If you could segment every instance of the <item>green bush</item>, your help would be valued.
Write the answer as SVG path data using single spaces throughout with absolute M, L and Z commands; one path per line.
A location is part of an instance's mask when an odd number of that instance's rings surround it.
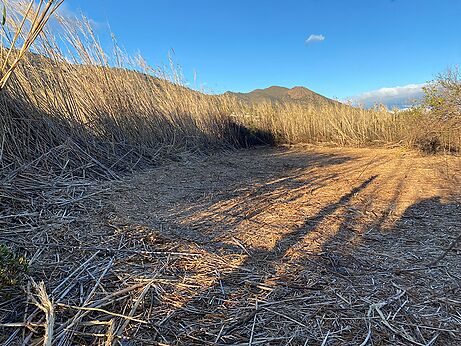
M 439 152 L 461 152 L 461 73 L 459 69 L 455 68 L 449 70 L 445 73 L 438 76 L 424 88 L 425 96 L 420 106 L 412 110 L 417 116 L 410 139 L 414 146 L 426 152 L 432 153 Z
M 423 106 L 429 111 L 431 116 L 440 120 L 452 120 L 461 117 L 461 71 L 457 68 L 451 68 L 444 73 L 437 76 L 435 80 L 428 84 L 428 86 L 424 88 L 425 94 L 423 102 Z
M 22 275 L 24 273 L 27 271 L 27 262 L 25 256 L 19 256 L 6 246 L 1 244 L 0 245 L 0 289 L 6 287 L 15 285 L 19 282 Z

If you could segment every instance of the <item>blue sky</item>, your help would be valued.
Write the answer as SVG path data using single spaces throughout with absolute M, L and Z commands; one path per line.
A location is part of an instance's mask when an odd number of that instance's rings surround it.
M 130 53 L 140 52 L 151 65 L 167 62 L 168 53 L 173 49 L 176 62 L 181 65 L 185 76 L 195 87 L 203 86 L 209 91 L 222 92 L 228 90 L 244 92 L 273 85 L 290 87 L 302 85 L 329 97 L 343 99 L 359 95 L 363 100 L 415 92 L 421 85 L 449 67 L 461 63 L 461 0 L 278 0 L 231 0 L 181 0 L 66 0 L 65 12 L 75 13 L 81 10 L 98 24 L 98 31 L 103 37 L 108 22 L 119 42 Z M 194 72 L 198 81 L 194 84 Z

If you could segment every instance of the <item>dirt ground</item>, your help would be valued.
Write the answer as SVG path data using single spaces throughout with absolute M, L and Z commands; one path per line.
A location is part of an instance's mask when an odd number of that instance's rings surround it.
M 191 345 L 461 345 L 461 159 L 456 157 L 423 155 L 399 149 L 337 149 L 300 146 L 274 149 L 266 148 L 226 152 L 203 158 L 187 157 L 123 179 L 108 186 L 91 218 L 79 223 L 79 232 L 71 228 L 54 239 L 64 246 L 49 247 L 48 256 L 60 256 L 60 269 L 66 262 L 65 279 L 49 285 L 50 297 L 56 305 L 56 324 L 54 334 L 58 344 Z M 43 271 L 43 277 L 51 277 L 51 273 Z

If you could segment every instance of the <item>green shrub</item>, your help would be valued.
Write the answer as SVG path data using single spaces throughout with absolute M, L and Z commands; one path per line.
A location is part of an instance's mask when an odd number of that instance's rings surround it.
M 0 244 L 0 289 L 5 287 L 12 286 L 16 285 L 20 280 L 20 276 L 27 271 L 27 262 L 25 256 L 19 256 L 12 251 L 11 249 L 4 245 Z

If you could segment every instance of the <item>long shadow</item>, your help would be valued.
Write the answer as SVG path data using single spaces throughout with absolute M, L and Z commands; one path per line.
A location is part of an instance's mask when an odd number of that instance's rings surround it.
M 314 216 L 307 219 L 302 227 L 289 233 L 278 241 L 273 251 L 262 251 L 262 254 L 266 254 L 266 258 L 272 261 L 276 261 L 285 255 L 287 251 L 297 243 L 312 230 L 318 226 L 320 222 L 340 208 L 345 205 L 357 194 L 363 190 L 377 178 L 376 175 L 369 178 L 353 189 L 348 193 L 342 196 L 337 202 L 328 205 L 323 208 Z
M 378 214 L 373 213 L 364 218 L 364 212 L 368 206 L 360 199 L 350 206 L 352 199 L 376 180 L 378 176 L 372 176 L 355 187 L 335 202 L 325 206 L 313 216 L 306 219 L 302 226 L 284 234 L 271 250 L 249 249 L 249 255 L 239 267 L 208 288 L 206 292 L 199 292 L 186 305 L 169 316 L 175 321 L 196 321 L 197 328 L 180 333 L 180 339 L 187 344 L 232 344 L 248 340 L 256 322 L 257 315 L 265 312 L 257 308 L 243 311 L 240 315 L 229 315 L 225 301 L 238 296 L 243 299 L 260 287 L 267 289 L 265 283 L 276 277 L 274 289 L 289 285 L 285 280 L 277 281 L 277 265 L 299 244 L 327 218 L 346 206 L 347 207 L 337 230 L 323 243 L 321 252 L 315 254 L 316 260 L 309 259 L 310 253 L 291 265 L 304 267 L 309 262 L 319 269 L 319 276 L 325 275 L 324 285 L 333 285 L 329 290 L 321 286 L 323 301 L 329 301 L 338 294 L 343 301 L 332 305 L 339 311 L 318 310 L 317 315 L 334 315 L 344 323 L 348 321 L 364 321 L 371 304 L 386 302 L 383 309 L 394 314 L 395 330 L 389 330 L 379 321 L 380 316 L 374 313 L 370 328 L 375 334 L 373 341 L 378 344 L 391 344 L 398 338 L 405 343 L 412 340 L 423 344 L 437 336 L 439 344 L 459 344 L 460 338 L 453 335 L 453 330 L 461 331 L 457 325 L 453 303 L 447 303 L 446 298 L 456 302 L 461 289 L 459 282 L 461 271 L 456 249 L 461 221 L 461 211 L 457 203 L 443 203 L 439 196 L 411 204 L 395 221 L 393 213 L 395 206 L 401 204 L 402 192 L 406 189 L 405 172 L 398 171 L 386 177 L 391 183 L 393 191 Z M 295 283 L 288 288 L 296 290 L 317 289 L 306 277 L 301 286 Z M 374 188 L 367 189 L 366 195 L 376 199 L 383 187 L 376 183 Z M 367 330 L 356 324 L 355 331 L 364 330 L 352 344 L 360 344 L 367 335 Z M 212 311 L 206 300 L 216 296 L 222 306 Z M 389 299 L 402 289 L 412 289 L 412 295 L 399 297 L 394 301 Z M 208 326 L 216 331 L 220 324 L 222 327 L 216 339 L 202 330 Z M 297 188 L 299 182 L 287 181 L 283 184 L 286 189 Z M 241 252 L 240 247 L 230 245 L 229 251 L 235 253 Z M 436 335 L 442 321 L 446 321 L 446 328 Z M 355 300 L 355 305 L 345 308 L 341 305 Z M 402 332 L 395 332 L 408 323 L 412 324 Z M 168 339 L 168 322 L 162 331 Z M 303 344 L 300 339 L 294 338 L 293 344 Z M 300 316 L 295 311 L 298 306 L 292 305 L 294 316 Z M 272 299 L 284 301 L 284 296 L 279 296 Z M 295 324 L 301 325 L 302 318 L 298 318 Z M 428 326 L 423 330 L 417 329 L 419 325 Z M 285 315 L 285 322 L 294 320 Z M 266 328 L 258 323 L 257 329 Z M 409 308 L 401 309 L 407 303 Z M 268 340 L 267 344 L 277 344 Z M 356 244 L 351 241 L 358 238 Z M 247 292 L 242 297 L 242 290 Z M 435 312 L 431 316 L 428 311 Z
M 311 153 L 308 157 L 309 168 L 299 166 L 288 169 L 281 177 L 270 172 L 265 174 L 262 178 L 253 180 L 249 186 L 248 182 L 241 182 L 244 188 L 239 188 L 237 184 L 236 192 L 227 192 L 221 193 L 201 203 L 194 202 L 183 208 L 175 203 L 172 209 L 171 220 L 187 219 L 187 223 L 170 228 L 173 236 L 197 242 L 205 248 L 211 251 L 216 251 L 216 247 L 224 245 L 218 240 L 226 237 L 227 230 L 234 230 L 243 222 L 253 223 L 255 227 L 262 226 L 274 227 L 257 218 L 260 213 L 265 212 L 275 203 L 282 203 L 287 204 L 300 200 L 306 196 L 322 188 L 326 188 L 331 182 L 344 176 L 351 176 L 369 167 L 369 163 L 364 163 L 360 165 L 356 165 L 352 168 L 346 167 L 339 172 L 334 172 L 327 175 L 310 170 L 314 169 L 344 164 L 354 159 L 350 157 Z M 319 214 L 324 214 L 331 209 L 335 209 L 336 205 L 343 202 L 342 200 L 325 207 Z M 304 156 L 294 158 L 298 161 L 307 160 Z M 210 232 L 205 231 L 211 224 L 213 228 Z M 381 161 L 379 159 L 372 164 L 379 165 Z M 233 197 L 238 197 L 237 201 L 233 201 Z M 188 219 L 191 215 L 194 219 Z
M 372 176 L 364 181 L 359 185 L 353 188 L 334 203 L 324 207 L 315 215 L 306 219 L 302 226 L 288 233 L 278 240 L 272 250 L 256 249 L 250 250 L 247 259 L 236 269 L 224 277 L 220 278 L 220 282 L 213 286 L 208 288 L 208 292 L 215 291 L 222 291 L 226 297 L 232 296 L 236 290 L 245 285 L 245 280 L 241 282 L 235 282 L 236 278 L 241 280 L 247 276 L 249 271 L 257 276 L 259 275 L 264 280 L 268 279 L 275 274 L 277 264 L 286 256 L 287 252 L 313 230 L 326 218 L 334 213 L 339 209 L 349 203 L 352 198 L 370 185 L 378 176 Z M 194 305 L 202 305 L 203 296 L 199 293 L 196 297 L 191 299 L 183 309 L 178 310 L 168 317 L 177 320 L 190 320 L 197 318 L 197 314 L 207 314 L 193 308 Z M 253 317 L 255 312 L 254 311 L 249 313 L 245 313 L 227 326 L 222 329 L 220 335 L 215 341 L 217 343 L 231 343 L 236 342 L 230 335 L 236 328 L 246 323 Z M 227 249 L 236 253 L 242 250 L 237 246 L 231 246 L 227 245 Z M 263 282 L 252 282 L 253 285 L 263 284 Z M 203 342 L 211 342 L 211 340 L 201 340 Z M 168 329 L 165 325 L 165 332 L 168 333 Z M 189 340 L 190 344 L 195 344 L 193 341 Z
M 248 334 L 242 338 L 242 328 L 248 333 L 248 324 L 256 312 L 245 310 L 236 316 L 226 308 L 232 298 L 244 292 L 239 298 L 244 303 L 249 303 L 249 296 L 260 289 L 256 287 L 276 277 L 279 263 L 283 261 L 288 252 L 299 243 L 326 219 L 351 202 L 354 197 L 372 184 L 378 177 L 374 176 L 353 184 L 350 190 L 339 198 L 324 206 L 311 217 L 302 217 L 302 226 L 286 228 L 270 250 L 247 247 L 248 256 L 232 270 L 221 276 L 205 288 L 196 286 L 186 304 L 169 310 L 162 317 L 159 313 L 157 323 L 152 323 L 152 328 L 157 330 L 158 341 L 186 344 L 233 344 L 240 340 L 248 340 Z M 268 170 L 271 166 L 261 168 L 261 172 L 250 172 L 252 186 L 248 181 L 229 182 L 233 187 L 235 182 L 237 187 L 231 189 L 229 194 L 225 191 L 210 201 L 196 204 L 194 208 L 175 214 L 181 217 L 187 214 L 195 214 L 204 209 L 211 209 L 211 228 L 219 225 L 218 216 L 223 213 L 217 203 L 227 202 L 237 194 L 244 200 L 248 199 L 249 205 L 229 205 L 224 211 L 227 217 L 224 221 L 226 228 L 231 229 L 238 227 L 241 222 L 258 222 L 254 218 L 272 203 L 282 201 L 288 203 L 299 201 L 309 202 L 310 197 L 306 200 L 306 195 L 319 188 L 327 188 L 332 181 L 340 178 L 339 174 L 353 176 L 370 167 L 369 163 L 347 167 L 340 166 L 354 158 L 338 155 L 324 155 L 311 153 L 297 156 L 285 167 L 285 160 L 281 160 L 279 165 L 283 165 L 286 171 L 282 173 Z M 242 247 L 218 240 L 224 234 L 220 229 L 212 236 L 203 236 L 204 226 L 200 223 L 209 217 L 205 215 L 187 231 L 186 237 L 193 245 L 198 239 L 199 248 L 214 256 L 237 254 L 244 254 Z M 173 271 L 167 271 L 172 277 L 185 279 L 194 275 L 196 268 L 181 269 L 177 266 Z M 338 165 L 338 171 L 327 176 L 310 168 L 329 167 Z M 216 329 L 216 323 L 223 326 L 219 338 L 206 332 L 207 327 Z M 188 225 L 168 220 L 172 226 L 182 230 Z M 275 291 L 286 283 L 282 280 L 273 285 Z M 193 324 L 191 328 L 183 328 L 183 324 Z M 213 309 L 210 308 L 209 299 L 214 301 Z M 152 243 L 152 250 L 159 244 Z M 130 241 L 124 237 L 123 242 Z M 135 234 L 141 238 L 143 234 Z M 267 159 L 273 161 L 273 156 Z M 178 207 L 174 202 L 172 207 Z M 190 204 L 185 200 L 184 205 Z M 270 300 L 279 298 L 270 297 Z
M 383 216 L 365 226 L 360 219 L 349 218 L 342 223 L 337 233 L 322 245 L 325 256 L 330 258 L 324 262 L 335 270 L 339 270 L 351 280 L 349 300 L 360 299 L 364 300 L 369 304 L 381 304 L 381 314 L 394 316 L 384 323 L 376 311 L 371 310 L 371 318 L 375 318 L 369 328 L 371 335 L 375 335 L 373 342 L 377 344 L 394 344 L 396 339 L 403 344 L 427 344 L 429 340 L 434 340 L 433 345 L 456 345 L 461 343 L 461 327 L 457 314 L 457 298 L 461 292 L 461 272 L 459 248 L 460 243 L 461 207 L 456 201 L 443 202 L 440 196 L 422 200 L 408 207 L 392 226 L 387 225 Z M 367 227 L 372 231 L 359 234 L 360 242 L 354 245 L 350 241 L 358 235 L 350 230 L 350 226 Z M 343 318 L 350 318 L 349 314 L 343 312 Z M 399 198 L 395 194 L 391 202 Z M 368 284 L 373 279 L 373 285 Z M 383 329 L 388 331 L 383 334 Z
M 395 171 L 386 177 L 387 182 L 396 181 L 395 186 L 391 195 L 390 199 L 386 201 L 386 205 L 378 211 L 379 214 L 373 211 L 373 216 L 371 220 L 365 220 L 356 214 L 363 216 L 363 212 L 367 210 L 369 207 L 373 207 L 373 203 L 360 203 L 354 210 L 355 212 L 346 213 L 337 231 L 322 247 L 327 254 L 330 252 L 329 247 L 334 248 L 335 253 L 343 252 L 345 254 L 354 248 L 350 244 L 357 235 L 363 232 L 371 229 L 377 231 L 382 230 L 389 221 L 401 199 L 407 183 L 405 179 L 401 179 L 400 176 L 410 174 L 408 166 L 404 172 L 400 171 Z M 373 188 L 369 193 L 370 196 L 377 197 L 380 193 L 380 185 Z

